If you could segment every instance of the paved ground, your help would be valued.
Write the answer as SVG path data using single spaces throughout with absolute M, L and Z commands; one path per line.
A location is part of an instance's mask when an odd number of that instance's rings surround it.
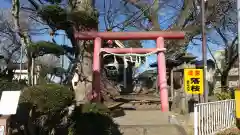
M 155 110 L 157 111 L 125 111 L 126 116 L 119 117 L 114 119 L 120 126 L 122 131 L 124 134 L 125 135 L 186 135 L 186 133 L 182 126 L 178 125 L 181 124 L 176 119 L 171 117 L 173 115 L 170 113 L 164 113 L 159 110 Z M 172 123 L 174 124 L 169 124 Z

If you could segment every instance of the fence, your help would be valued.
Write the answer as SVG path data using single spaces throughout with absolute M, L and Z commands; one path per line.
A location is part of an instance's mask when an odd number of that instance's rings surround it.
M 230 127 L 234 125 L 235 123 L 235 100 L 233 99 L 229 100 L 227 100 L 212 102 L 195 104 L 194 109 L 194 135 L 213 135 L 220 131 L 221 131 Z

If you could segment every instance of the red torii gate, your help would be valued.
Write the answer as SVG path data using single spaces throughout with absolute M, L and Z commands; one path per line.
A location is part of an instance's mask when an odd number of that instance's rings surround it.
M 165 51 L 164 44 L 164 39 L 184 39 L 185 34 L 183 33 L 185 32 L 171 32 L 163 31 L 161 32 L 76 32 L 75 34 L 75 38 L 79 40 L 94 40 L 94 44 L 93 65 L 93 91 L 97 93 L 97 94 L 96 100 L 100 100 L 100 57 L 101 52 L 107 52 L 123 54 L 126 53 L 141 53 L 139 54 L 149 53 L 154 51 L 158 51 L 157 59 L 158 63 L 158 87 L 159 85 L 160 94 L 161 108 L 162 112 L 165 112 L 169 111 L 168 94 L 166 76 L 166 69 L 165 58 L 164 49 Z M 102 48 L 102 40 L 156 40 L 156 48 Z

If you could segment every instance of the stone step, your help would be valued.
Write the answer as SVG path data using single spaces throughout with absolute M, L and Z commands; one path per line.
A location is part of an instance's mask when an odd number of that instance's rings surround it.
M 183 127 L 179 126 L 180 125 L 167 124 L 165 125 L 122 125 L 120 126 L 120 130 L 123 134 L 124 135 L 187 135 L 187 134 Z
M 172 112 L 164 113 L 159 110 L 150 111 L 125 111 L 125 115 L 121 117 L 114 118 L 115 122 L 120 125 L 120 128 L 123 133 L 123 135 L 184 135 L 186 134 L 184 128 L 180 126 L 180 124 L 171 116 L 174 116 L 170 113 Z

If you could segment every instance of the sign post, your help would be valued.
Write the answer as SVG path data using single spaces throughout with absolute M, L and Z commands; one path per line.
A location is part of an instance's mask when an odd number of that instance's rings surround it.
M 184 69 L 184 87 L 185 91 L 187 94 L 202 95 L 204 91 L 203 88 L 204 81 L 203 76 L 203 69 Z

